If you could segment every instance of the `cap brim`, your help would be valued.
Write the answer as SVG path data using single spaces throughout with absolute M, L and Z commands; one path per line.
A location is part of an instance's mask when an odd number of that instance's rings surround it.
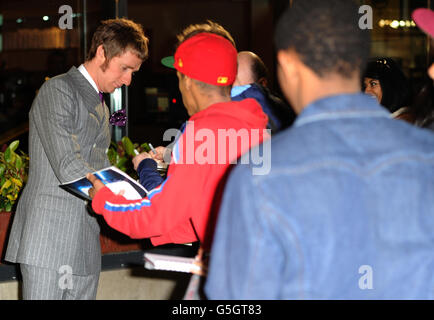
M 174 58 L 173 56 L 169 56 L 161 59 L 161 63 L 165 66 L 170 68 L 175 69 L 174 64 L 175 60 L 174 62 Z

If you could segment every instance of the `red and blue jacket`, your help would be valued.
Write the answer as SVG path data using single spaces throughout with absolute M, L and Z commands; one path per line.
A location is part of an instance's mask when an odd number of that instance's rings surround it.
M 92 201 L 92 207 L 95 212 L 102 215 L 111 227 L 133 238 L 149 238 L 154 245 L 170 243 L 186 243 L 207 240 L 208 244 L 212 239 L 213 231 L 226 176 L 229 172 L 229 168 L 237 159 L 254 145 L 269 137 L 266 127 L 268 119 L 255 99 L 246 99 L 239 102 L 227 102 L 214 104 L 190 117 L 183 132 L 174 146 L 171 160 L 166 179 L 157 187 L 151 190 L 146 198 L 138 200 L 127 200 L 122 196 L 114 194 L 108 187 L 101 188 Z

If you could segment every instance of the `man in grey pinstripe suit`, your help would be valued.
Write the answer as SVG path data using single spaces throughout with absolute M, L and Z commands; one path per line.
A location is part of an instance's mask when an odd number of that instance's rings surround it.
M 67 73 L 54 77 L 43 84 L 32 105 L 29 116 L 29 146 L 30 164 L 28 181 L 20 198 L 14 219 L 5 259 L 10 262 L 19 263 L 23 279 L 23 299 L 95 299 L 101 266 L 101 251 L 99 237 L 100 228 L 95 218 L 87 209 L 85 202 L 59 188 L 59 184 L 79 178 L 88 173 L 110 165 L 106 153 L 110 143 L 109 112 L 101 97 L 103 92 L 112 92 L 119 87 L 130 84 L 133 72 L 137 71 L 148 54 L 148 40 L 140 26 L 127 19 L 104 20 L 94 34 L 86 61 L 78 68 L 72 67 Z

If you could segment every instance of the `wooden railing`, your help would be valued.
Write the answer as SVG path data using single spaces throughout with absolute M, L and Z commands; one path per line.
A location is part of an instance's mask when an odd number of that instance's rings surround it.
M 8 143 L 16 139 L 20 136 L 28 132 L 29 130 L 29 126 L 28 122 L 26 122 L 12 129 L 11 129 L 0 135 L 0 147 L 4 144 Z

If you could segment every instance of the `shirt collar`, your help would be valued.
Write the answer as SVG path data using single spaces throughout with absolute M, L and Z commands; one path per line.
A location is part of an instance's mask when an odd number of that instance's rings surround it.
M 299 115 L 294 123 L 294 126 L 300 126 L 312 122 L 345 118 L 381 117 L 391 117 L 391 114 L 385 108 L 378 104 L 377 100 L 373 97 L 363 93 L 357 93 L 355 94 L 346 94 L 330 96 L 317 100 L 305 107 Z
M 249 83 L 248 85 L 240 86 L 233 86 L 231 90 L 231 97 L 235 97 L 235 96 L 239 95 L 246 90 L 252 86 Z
M 98 93 L 100 92 L 96 84 L 84 66 L 84 64 L 81 64 L 78 68 L 78 69 L 88 81 L 96 91 Z

